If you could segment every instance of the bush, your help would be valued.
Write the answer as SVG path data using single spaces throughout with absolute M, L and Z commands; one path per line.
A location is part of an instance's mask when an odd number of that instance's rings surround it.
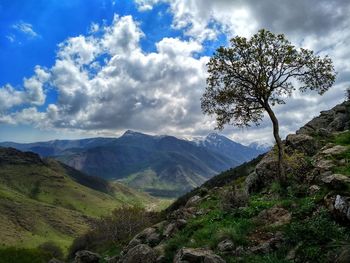
M 55 244 L 55 243 L 51 241 L 47 241 L 49 242 L 42 243 L 38 248 L 48 253 L 53 257 L 51 258 L 62 259 L 64 255 L 60 247 Z
M 76 252 L 83 249 L 94 250 L 101 248 L 105 249 L 105 248 L 110 246 L 121 247 L 127 243 L 135 235 L 145 228 L 154 224 L 160 220 L 160 214 L 155 212 L 149 212 L 142 208 L 138 207 L 123 206 L 123 207 L 114 210 L 111 215 L 102 218 L 94 223 L 92 229 L 86 234 L 75 239 L 69 250 L 69 257 L 73 258 Z
M 52 257 L 50 254 L 37 248 L 33 249 L 17 248 L 11 247 L 6 248 L 0 249 L 0 263 L 47 263 Z
M 226 210 L 236 209 L 242 207 L 246 207 L 248 203 L 249 198 L 246 192 L 245 191 L 234 186 L 233 186 L 228 189 L 225 190 L 222 194 L 222 206 L 223 210 L 228 211 Z

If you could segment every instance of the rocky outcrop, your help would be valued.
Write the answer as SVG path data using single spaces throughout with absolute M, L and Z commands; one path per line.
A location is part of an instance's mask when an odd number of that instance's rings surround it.
M 75 263 L 99 263 L 101 258 L 101 257 L 99 254 L 91 252 L 86 250 L 82 250 L 77 252 L 75 258 Z
M 224 260 L 219 256 L 213 253 L 213 251 L 207 249 L 201 248 L 195 248 L 197 249 L 191 248 L 183 248 L 178 251 L 178 252 L 175 257 L 173 262 L 176 263 L 225 263 L 226 261 Z
M 312 137 L 308 135 L 304 134 L 291 134 L 286 137 L 286 143 L 285 141 L 286 149 L 287 152 L 289 148 L 291 152 L 292 152 L 296 150 L 310 156 L 314 155 L 317 151 L 318 148 L 316 140 Z
M 217 245 L 218 250 L 221 252 L 229 252 L 234 250 L 235 248 L 235 246 L 233 242 L 229 239 L 226 239 L 222 241 Z
M 329 132 L 336 132 L 350 129 L 350 101 L 346 101 L 336 106 L 330 110 L 321 112 L 320 116 L 313 119 L 304 126 L 297 131 L 297 134 L 320 135 L 320 133 L 324 133 L 323 129 Z
M 157 255 L 154 249 L 153 249 L 147 245 L 143 244 L 140 244 L 130 249 L 118 262 L 119 263 L 155 263 L 157 258 Z

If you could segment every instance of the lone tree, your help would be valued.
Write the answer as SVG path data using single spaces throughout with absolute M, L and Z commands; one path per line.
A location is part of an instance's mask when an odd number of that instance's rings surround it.
M 230 40 L 231 46 L 218 48 L 211 58 L 207 65 L 208 69 L 207 87 L 201 99 L 201 106 L 204 113 L 211 115 L 216 115 L 217 128 L 221 130 L 226 123 L 242 127 L 252 124 L 259 125 L 266 110 L 273 124 L 273 133 L 278 149 L 278 155 L 279 179 L 283 181 L 285 177 L 283 162 L 284 149 L 279 133 L 279 122 L 272 108 L 276 104 L 285 104 L 284 99 L 292 94 L 296 89 L 292 80 L 298 80 L 300 84 L 299 91 L 304 92 L 309 89 L 317 91 L 321 95 L 331 87 L 335 80 L 335 73 L 332 61 L 328 56 L 322 58 L 314 54 L 314 52 L 303 48 L 298 49 L 289 42 L 282 33 L 277 35 L 263 29 L 249 39 L 238 36 Z

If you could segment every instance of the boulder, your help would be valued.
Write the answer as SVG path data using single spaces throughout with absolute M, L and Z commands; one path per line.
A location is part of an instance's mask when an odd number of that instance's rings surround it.
M 346 146 L 336 145 L 330 148 L 328 148 L 322 151 L 321 154 L 328 156 L 331 156 L 341 154 L 347 151 L 348 149 L 348 147 Z
M 249 248 L 249 250 L 251 253 L 258 254 L 264 254 L 269 253 L 280 248 L 284 240 L 281 232 L 276 232 L 273 236 L 267 240 L 265 240 L 256 245 Z
M 344 219 L 350 221 L 350 197 L 346 197 L 339 195 L 337 195 L 334 202 L 334 209 L 336 213 Z
M 177 253 L 174 258 L 174 263 L 225 263 L 226 261 L 224 260 L 219 256 L 213 253 L 213 251 L 207 249 L 201 248 L 195 248 L 197 249 L 191 248 L 181 248 Z
M 308 192 L 311 196 L 312 195 L 318 192 L 321 188 L 317 185 L 311 185 L 308 190 Z
M 222 241 L 217 245 L 217 247 L 220 252 L 224 252 L 233 251 L 235 248 L 234 244 L 231 240 L 227 239 Z
M 248 196 L 250 194 L 256 192 L 261 189 L 262 183 L 258 175 L 254 172 L 252 172 L 246 177 L 245 182 L 245 191 Z
M 191 207 L 195 206 L 201 201 L 201 197 L 197 195 L 196 195 L 192 197 L 191 197 L 187 202 L 185 206 L 187 209 L 187 207 Z
M 152 247 L 158 245 L 161 240 L 161 236 L 157 229 L 153 227 L 150 227 L 145 229 L 134 237 L 132 241 L 129 243 L 128 247 L 133 247 L 141 243 L 150 245 Z
M 336 106 L 330 110 L 326 111 L 322 111 L 320 115 L 309 122 L 304 126 L 297 131 L 297 134 L 305 134 L 310 135 L 319 134 L 320 129 L 324 129 L 330 132 L 334 132 L 343 131 L 349 129 L 350 123 L 350 101 L 346 101 Z
M 286 141 L 286 145 L 287 149 L 292 147 L 291 151 L 292 153 L 295 149 L 296 150 L 310 156 L 314 155 L 317 151 L 317 149 L 318 149 L 316 140 L 312 137 L 308 135 L 304 134 L 291 134 L 287 136 Z
M 280 207 L 275 206 L 271 208 L 263 210 L 259 214 L 255 219 L 260 223 L 264 225 L 274 226 L 280 226 L 289 223 L 291 219 L 291 215 L 288 210 L 285 209 Z
M 274 153 L 272 149 L 270 152 L 266 154 L 263 158 L 257 165 L 255 169 L 255 172 L 257 176 L 260 183 L 261 183 L 260 187 L 262 187 L 271 183 L 278 175 L 278 164 L 277 157 Z
M 101 257 L 99 254 L 91 252 L 92 251 L 83 250 L 81 251 L 76 252 L 75 257 L 75 263 L 99 263 L 101 258 Z
M 331 175 L 321 176 L 320 181 L 321 182 L 325 184 L 334 189 L 342 189 L 346 187 L 347 186 L 345 185 L 350 183 L 350 178 L 344 175 L 340 174 L 333 174 Z
M 132 248 L 124 255 L 122 257 L 118 262 L 119 263 L 155 263 L 157 259 L 157 255 L 155 251 L 150 247 L 149 246 L 144 244 L 140 244 Z

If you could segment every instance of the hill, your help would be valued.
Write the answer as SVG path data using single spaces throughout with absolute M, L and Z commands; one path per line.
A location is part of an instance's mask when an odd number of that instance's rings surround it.
M 294 134 L 289 134 L 284 142 L 286 155 L 285 162 L 287 174 L 287 181 L 281 182 L 276 179 L 277 171 L 277 158 L 275 149 L 251 161 L 216 176 L 201 186 L 181 197 L 166 210 L 162 221 L 145 229 L 130 240 L 119 254 L 110 254 L 106 251 L 103 256 L 114 255 L 113 260 L 118 263 L 137 262 L 151 263 L 156 262 L 192 263 L 199 262 L 227 263 L 240 262 L 336 262 L 341 263 L 350 262 L 350 138 L 350 102 L 346 101 L 312 120 Z M 78 261 L 82 253 L 78 253 L 76 258 Z M 85 254 L 91 253 L 85 250 Z
M 216 174 L 250 160 L 265 151 L 245 146 L 232 141 L 225 137 L 217 134 L 211 134 L 200 140 L 192 141 L 184 140 L 171 136 L 153 136 L 132 131 L 128 131 L 119 138 L 97 138 L 67 141 L 54 141 L 25 144 L 9 143 L 4 143 L 0 145 L 14 147 L 21 150 L 32 151 L 44 156 L 50 156 L 76 169 L 91 175 L 111 180 L 117 180 L 133 188 L 147 192 L 155 196 L 173 197 L 181 195 L 198 186 Z
M 156 201 L 150 197 L 137 192 L 126 187 L 119 183 L 110 183 L 100 178 L 88 176 L 55 160 L 49 159 L 41 159 L 37 154 L 30 152 L 24 152 L 11 148 L 0 148 L 0 231 L 1 235 L 0 246 L 35 247 L 44 242 L 51 240 L 63 248 L 67 249 L 73 239 L 87 230 L 95 220 L 101 216 L 109 214 L 112 210 L 123 205 L 146 205 Z

